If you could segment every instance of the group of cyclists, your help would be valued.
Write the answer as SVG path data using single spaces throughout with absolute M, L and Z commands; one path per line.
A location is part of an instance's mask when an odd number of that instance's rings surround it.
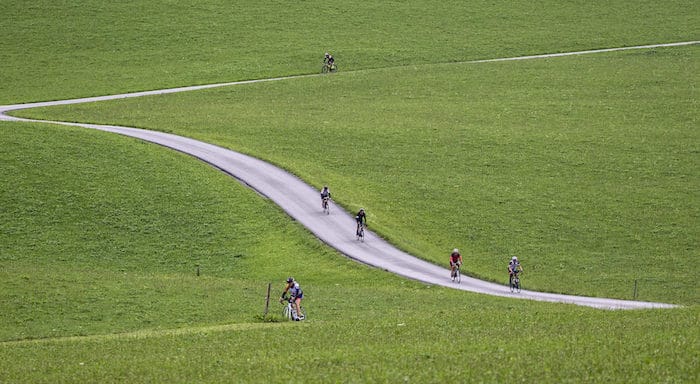
M 289 300 L 294 306 L 295 311 L 293 319 L 295 321 L 305 320 L 301 310 L 301 301 L 303 298 L 303 292 L 298 282 L 293 277 L 289 277 L 286 281 L 286 285 L 279 302 L 283 302 Z M 523 270 L 522 266 L 518 260 L 517 256 L 513 256 L 509 262 L 508 267 L 509 281 L 509 285 L 512 285 L 513 279 L 519 275 Z M 454 248 L 449 258 L 449 262 L 451 271 L 451 275 L 454 280 L 455 270 L 461 267 L 463 260 L 461 254 L 457 248 Z M 358 227 L 360 225 L 358 220 Z M 290 296 L 287 297 L 288 292 Z
M 523 271 L 522 265 L 521 265 L 517 256 L 513 256 L 509 262 L 508 267 L 509 281 L 509 285 L 511 285 L 514 277 L 517 277 L 519 273 Z M 449 259 L 449 263 L 452 277 L 456 276 L 455 275 L 455 271 L 461 267 L 463 260 L 459 251 L 456 247 L 450 255 Z
M 359 235 L 361 228 L 367 228 L 367 217 L 364 208 L 360 208 L 360 209 L 355 216 L 356 224 L 355 234 Z M 320 190 L 321 204 L 322 209 L 326 209 L 328 203 L 331 198 L 331 193 L 328 186 L 325 186 Z
M 461 254 L 457 248 L 455 248 L 450 255 L 449 260 L 449 264 L 451 272 L 451 276 L 455 277 L 455 270 L 459 268 L 463 261 Z M 513 277 L 518 275 L 522 271 L 522 267 L 517 257 L 518 256 L 513 256 L 509 262 L 508 266 L 509 282 L 509 286 L 512 282 Z M 358 235 L 361 227 L 367 228 L 367 217 L 363 207 L 361 208 L 355 216 L 356 224 L 356 235 Z M 331 194 L 328 186 L 324 186 L 320 192 L 322 209 L 323 207 L 325 209 L 331 197 Z

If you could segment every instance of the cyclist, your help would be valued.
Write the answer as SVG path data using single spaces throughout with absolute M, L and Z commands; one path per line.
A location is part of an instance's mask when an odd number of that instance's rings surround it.
M 517 257 L 518 256 L 513 256 L 508 266 L 509 276 L 509 285 L 511 285 L 513 280 L 513 277 L 518 275 L 517 274 L 523 271 L 523 269 Z
M 300 303 L 303 298 L 303 292 L 299 284 L 293 277 L 289 277 L 286 281 L 286 285 L 284 290 L 281 295 L 280 302 L 283 302 L 286 298 L 286 294 L 289 292 L 292 303 L 293 302 L 296 312 L 295 316 L 293 320 L 296 321 L 304 320 L 304 316 L 301 311 L 301 307 Z
M 324 56 L 324 58 L 323 63 L 328 67 L 329 71 L 334 69 L 334 60 L 333 56 L 326 52 Z
M 452 279 L 454 280 L 456 268 L 460 267 L 462 263 L 462 257 L 458 249 L 456 247 L 452 252 L 450 256 L 449 263 L 450 261 L 451 275 Z
M 355 217 L 357 225 L 356 228 L 356 235 L 359 236 L 361 226 L 367 227 L 367 220 L 364 208 L 361 208 Z
M 324 186 L 320 193 L 321 198 L 322 208 L 325 208 L 325 201 L 326 199 L 330 200 L 331 196 L 328 186 Z

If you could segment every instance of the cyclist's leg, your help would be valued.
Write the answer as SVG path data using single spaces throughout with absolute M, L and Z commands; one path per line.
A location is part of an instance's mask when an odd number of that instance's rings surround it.
M 302 298 L 300 297 L 296 297 L 294 301 L 297 317 L 299 319 L 303 319 L 303 316 L 301 312 L 301 305 L 300 305 Z

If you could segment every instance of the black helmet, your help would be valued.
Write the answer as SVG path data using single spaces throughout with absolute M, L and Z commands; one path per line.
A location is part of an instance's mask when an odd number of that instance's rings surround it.
M 287 278 L 286 282 L 288 283 L 292 283 L 294 280 L 294 278 L 292 277 L 288 277 L 290 278 Z

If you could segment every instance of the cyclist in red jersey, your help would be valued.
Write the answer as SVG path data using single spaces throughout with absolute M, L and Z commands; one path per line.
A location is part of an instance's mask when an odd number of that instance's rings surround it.
M 461 266 L 463 260 L 461 255 L 458 249 L 456 247 L 452 252 L 450 256 L 450 261 L 451 275 L 454 276 L 455 269 L 460 266 Z

